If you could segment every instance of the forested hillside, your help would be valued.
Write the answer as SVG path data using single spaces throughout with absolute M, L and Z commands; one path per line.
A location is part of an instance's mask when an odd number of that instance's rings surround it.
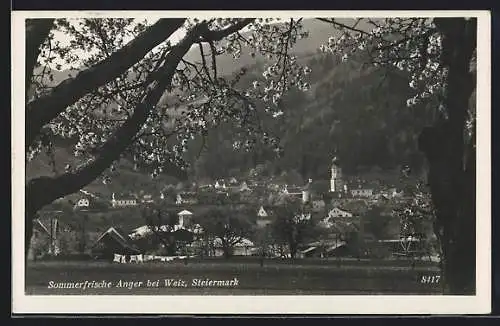
M 292 89 L 282 100 L 280 104 L 283 114 L 277 117 L 266 114 L 259 115 L 260 125 L 266 133 L 279 139 L 282 151 L 278 153 L 257 140 L 252 151 L 246 152 L 235 144 L 237 130 L 228 123 L 211 130 L 205 137 L 192 140 L 185 157 L 191 166 L 189 175 L 192 180 L 233 176 L 244 177 L 258 165 L 263 176 L 281 175 L 285 172 L 299 181 L 309 178 L 328 179 L 331 159 L 336 154 L 346 174 L 354 175 L 372 171 L 393 171 L 403 165 L 410 165 L 414 171 L 419 171 L 423 164 L 423 158 L 416 148 L 416 138 L 421 128 L 431 122 L 431 109 L 422 105 L 408 108 L 405 101 L 412 96 L 407 77 L 397 69 L 379 68 L 362 64 L 363 59 L 344 61 L 332 55 L 323 53 L 316 49 L 335 32 L 329 26 L 313 20 L 304 20 L 305 30 L 315 30 L 309 37 L 299 40 L 293 50 L 298 60 L 311 68 L 309 92 L 302 92 Z M 88 188 L 106 194 L 123 189 L 124 184 L 157 190 L 158 184 L 175 183 L 176 179 L 161 174 L 160 179 L 152 180 L 149 171 L 134 169 L 133 165 L 123 160 L 113 173 L 109 183 L 103 184 L 101 180 L 94 181 Z M 243 67 L 245 71 L 238 84 L 242 90 L 252 86 L 252 81 L 262 79 L 267 59 L 263 57 L 253 57 L 247 52 L 243 51 L 238 61 L 227 55 L 220 58 L 218 65 L 219 72 L 228 76 L 239 73 Z M 53 157 L 43 153 L 27 165 L 27 176 L 37 176 L 63 172 L 66 165 L 79 164 L 73 156 L 72 141 L 59 142 Z M 57 84 L 69 75 L 78 72 L 74 71 L 53 71 L 53 85 Z M 191 49 L 187 56 L 188 60 L 196 61 L 200 53 Z M 165 96 L 163 103 L 170 104 L 172 97 Z
M 311 70 L 311 90 L 304 93 L 296 91 L 288 94 L 281 103 L 283 114 L 277 118 L 263 116 L 262 124 L 268 133 L 279 137 L 283 151 L 279 158 L 269 147 L 258 144 L 253 152 L 249 153 L 233 148 L 232 130 L 226 126 L 222 126 L 211 132 L 205 141 L 205 148 L 200 154 L 201 140 L 194 141 L 190 155 L 195 167 L 195 172 L 200 178 L 205 176 L 213 178 L 230 175 L 245 175 L 249 169 L 261 163 L 265 166 L 269 175 L 279 174 L 285 171 L 296 171 L 304 178 L 329 178 L 329 169 L 332 156 L 337 155 L 345 172 L 349 174 L 356 174 L 371 170 L 392 170 L 408 164 L 417 172 L 423 167 L 423 158 L 416 148 L 416 139 L 421 128 L 430 123 L 432 118 L 430 109 L 424 106 L 408 108 L 405 102 L 411 95 L 407 78 L 400 71 L 383 68 L 366 68 L 362 64 L 351 61 L 345 63 L 331 55 L 317 54 L 306 59 Z M 263 66 L 257 65 L 251 68 L 252 73 L 241 82 L 248 82 L 254 78 L 258 78 Z

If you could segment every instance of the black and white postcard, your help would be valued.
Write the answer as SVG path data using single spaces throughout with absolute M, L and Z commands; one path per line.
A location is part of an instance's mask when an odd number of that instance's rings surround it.
M 296 11 L 84 12 L 16 11 L 12 13 L 12 75 L 13 311 L 20 313 L 138 313 L 187 314 L 206 313 L 438 314 L 485 313 L 490 312 L 490 202 L 490 17 L 487 11 L 394 11 L 374 12 Z

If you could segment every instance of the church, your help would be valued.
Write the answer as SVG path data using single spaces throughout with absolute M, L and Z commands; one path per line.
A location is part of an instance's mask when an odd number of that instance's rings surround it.
M 330 192 L 335 193 L 340 193 L 347 190 L 347 186 L 343 184 L 342 175 L 342 170 L 340 166 L 339 167 L 339 162 L 337 156 L 332 159 L 331 171 L 330 190 Z
M 368 198 L 372 197 L 374 193 L 374 189 L 366 187 L 359 183 L 349 184 L 345 179 L 342 172 L 342 168 L 340 167 L 338 158 L 334 157 L 332 160 L 331 171 L 330 188 L 330 192 L 334 197 L 343 198 L 347 197 L 358 198 Z

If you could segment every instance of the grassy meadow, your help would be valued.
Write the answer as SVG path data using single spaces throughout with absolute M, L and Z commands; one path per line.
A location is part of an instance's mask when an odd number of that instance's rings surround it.
M 441 294 L 441 284 L 421 284 L 421 276 L 439 275 L 439 269 L 435 264 L 419 262 L 412 266 L 406 261 L 369 261 L 345 260 L 340 262 L 333 260 L 297 259 L 293 261 L 287 260 L 266 260 L 262 267 L 258 259 L 252 258 L 239 259 L 236 257 L 228 260 L 218 259 L 189 260 L 186 265 L 182 260 L 166 263 L 150 262 L 139 264 L 121 264 L 102 261 L 75 262 L 53 261 L 28 262 L 26 273 L 26 294 L 41 295 L 73 295 L 77 294 L 92 295 L 128 295 L 132 294 L 151 295 L 282 295 L 389 294 Z M 111 282 L 111 288 L 89 288 L 85 289 L 71 288 L 56 288 L 58 282 Z M 195 279 L 204 280 L 237 280 L 237 286 L 192 286 Z M 124 282 L 136 282 L 136 287 L 117 287 L 119 281 Z M 186 286 L 174 286 L 173 280 L 182 280 L 177 285 L 181 284 Z M 164 280 L 172 280 L 168 286 Z

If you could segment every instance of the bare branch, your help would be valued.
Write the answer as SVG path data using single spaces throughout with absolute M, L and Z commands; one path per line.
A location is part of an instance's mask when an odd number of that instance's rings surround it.
M 347 24 L 340 23 L 336 21 L 332 18 L 333 19 L 321 18 L 317 18 L 317 20 L 331 24 L 337 27 L 338 27 L 356 32 L 360 33 L 364 35 L 369 35 L 371 34 L 367 32 L 354 27 L 357 26 L 358 22 L 355 25 L 351 26 L 345 25 Z
M 216 58 L 217 52 L 213 41 L 211 41 L 209 42 L 211 51 L 212 63 L 213 74 L 214 74 L 213 78 L 217 83 L 217 69 Z
M 202 67 L 205 72 L 205 73 L 207 76 L 207 77 L 212 84 L 214 83 L 212 79 L 208 70 L 207 62 L 206 61 L 204 52 L 203 48 L 203 44 L 200 42 L 199 44 L 198 42 L 200 53 L 200 54 L 202 61 Z
M 245 18 L 234 24 L 224 29 L 215 31 L 209 30 L 205 31 L 202 36 L 202 40 L 206 42 L 213 41 L 219 41 L 228 36 L 239 31 L 249 24 L 253 22 L 256 18 Z

